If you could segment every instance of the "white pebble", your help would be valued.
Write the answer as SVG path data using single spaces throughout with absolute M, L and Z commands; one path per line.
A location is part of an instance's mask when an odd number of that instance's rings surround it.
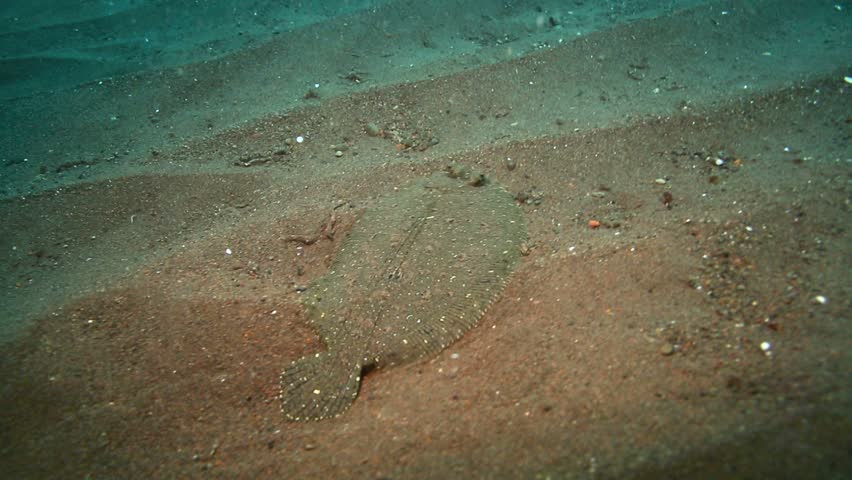
M 822 295 L 818 295 L 813 298 L 814 302 L 819 304 L 824 305 L 828 302 L 827 297 L 826 297 Z
M 303 143 L 304 141 L 304 137 L 300 135 L 301 136 L 297 136 L 295 140 L 296 140 L 297 143 Z
M 227 255 L 231 255 L 232 254 L 232 250 L 229 248 L 227 248 L 226 247 L 225 252 Z
M 765 352 L 769 351 L 771 349 L 771 345 L 769 342 L 765 342 L 765 341 L 760 344 L 761 351 L 762 350 Z

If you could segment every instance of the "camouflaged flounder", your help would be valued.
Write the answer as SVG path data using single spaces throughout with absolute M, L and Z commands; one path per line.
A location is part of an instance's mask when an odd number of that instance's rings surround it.
M 525 219 L 511 195 L 499 186 L 436 174 L 418 180 L 396 193 L 381 199 L 359 219 L 342 245 L 329 272 L 310 285 L 304 298 L 308 321 L 319 332 L 328 349 L 299 359 L 286 368 L 281 375 L 282 411 L 287 419 L 298 421 L 323 419 L 341 414 L 352 404 L 357 395 L 363 373 L 374 368 L 396 365 L 435 354 L 452 343 L 475 325 L 492 302 L 497 298 L 520 258 L 520 243 L 526 239 Z

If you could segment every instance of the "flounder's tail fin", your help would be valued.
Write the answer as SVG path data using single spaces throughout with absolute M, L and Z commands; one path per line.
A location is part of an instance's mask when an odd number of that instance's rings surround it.
M 358 393 L 362 374 L 362 364 L 347 360 L 332 352 L 320 352 L 295 361 L 281 373 L 281 404 L 282 412 L 287 419 L 293 421 L 304 421 L 319 420 L 340 415 L 353 403 Z

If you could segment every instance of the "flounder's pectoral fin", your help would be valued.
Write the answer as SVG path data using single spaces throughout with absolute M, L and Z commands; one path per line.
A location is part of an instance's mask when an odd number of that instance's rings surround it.
M 320 352 L 295 361 L 281 373 L 281 406 L 284 416 L 290 421 L 304 421 L 319 420 L 340 415 L 353 403 L 358 393 L 362 374 L 362 366 L 358 362 L 348 361 L 333 352 Z

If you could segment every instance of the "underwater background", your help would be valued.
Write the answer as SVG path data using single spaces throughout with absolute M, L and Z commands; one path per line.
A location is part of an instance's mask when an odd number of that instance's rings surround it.
M 850 202 L 852 110 L 852 22 L 849 1 L 714 0 L 540 1 L 5 0 L 0 9 L 0 469 L 9 478 L 690 478 L 849 478 L 852 471 L 852 379 Z M 468 284 L 440 289 L 417 284 L 428 310 L 421 333 L 443 347 L 387 369 L 365 364 L 352 406 L 335 417 L 302 423 L 282 414 L 282 368 L 357 337 L 384 341 L 363 326 L 408 308 L 396 285 L 449 282 L 452 272 L 486 272 L 475 250 L 453 251 L 463 231 L 469 246 L 504 238 L 461 228 L 506 232 L 511 267 L 497 273 L 500 286 L 456 314 L 480 320 L 452 344 L 435 332 L 450 307 L 440 299 L 471 298 Z M 467 193 L 445 205 L 434 199 L 421 218 L 451 226 L 418 241 L 404 220 L 389 220 L 397 204 L 405 219 L 423 197 L 410 187 L 448 167 Z M 347 334 L 338 341 L 306 306 L 323 285 Z M 358 280 L 335 280 L 341 259 L 358 258 Z M 404 244 L 391 277 L 376 264 Z M 401 335 L 390 322 L 387 339 Z

